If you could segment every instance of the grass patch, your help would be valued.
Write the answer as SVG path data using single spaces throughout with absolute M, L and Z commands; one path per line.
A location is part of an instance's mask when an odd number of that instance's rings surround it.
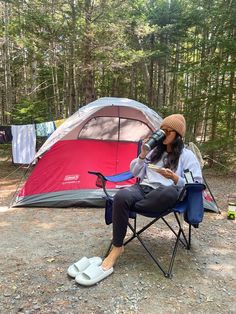
M 12 158 L 12 145 L 10 144 L 0 144 L 0 161 L 6 161 L 10 160 L 11 162 Z

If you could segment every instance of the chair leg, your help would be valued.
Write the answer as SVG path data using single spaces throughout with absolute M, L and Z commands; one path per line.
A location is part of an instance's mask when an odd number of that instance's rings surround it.
M 136 232 L 136 225 L 135 228 L 129 223 L 128 224 L 129 227 L 133 233 L 133 236 L 124 243 L 124 245 L 127 245 L 132 239 L 137 238 L 143 247 L 147 252 L 151 258 L 152 258 L 155 263 L 163 273 L 166 276 L 164 277 L 169 277 L 167 273 L 166 273 L 157 259 L 158 258 L 155 258 L 151 252 L 147 247 L 139 235 L 140 234 Z
M 193 225 L 189 224 L 189 231 L 188 235 L 189 235 L 188 245 L 187 249 L 190 250 L 191 246 L 191 234 L 192 226 Z
M 105 259 L 108 255 L 111 249 L 112 245 L 112 239 L 107 250 L 104 256 Z
M 190 249 L 191 237 L 191 225 L 189 226 L 188 239 L 183 229 L 179 218 L 177 214 L 175 213 L 174 213 L 176 220 L 178 224 L 178 231 L 175 231 L 169 223 L 162 216 L 162 219 L 174 234 L 176 238 L 174 246 L 169 264 L 168 271 L 166 272 L 156 257 L 153 256 L 153 255 L 141 238 L 140 235 L 143 232 L 150 226 L 155 223 L 158 219 L 154 219 L 147 225 L 138 231 L 136 229 L 136 220 L 135 218 L 134 225 L 133 227 L 129 222 L 128 225 L 133 234 L 132 235 L 124 244 L 125 246 L 135 238 L 137 238 L 138 239 L 140 243 L 158 267 L 163 273 L 166 278 L 172 278 L 172 272 L 175 259 L 179 242 L 183 244 L 186 249 Z M 182 240 L 181 238 L 181 234 L 183 238 Z
M 166 277 L 171 278 L 172 276 L 172 271 L 174 263 L 175 257 L 176 257 L 177 249 L 179 242 L 181 234 L 181 230 L 179 228 L 179 230 L 176 241 L 175 242 L 174 248 L 172 254 L 170 262 L 168 271 L 166 275 Z
M 181 228 L 179 223 L 179 227 L 182 231 L 181 233 L 182 233 L 184 240 L 184 242 L 180 237 L 179 240 L 183 245 L 183 246 L 187 248 L 188 244 L 188 242 L 184 232 L 183 232 L 182 226 Z M 162 218 L 162 219 L 169 228 L 175 235 L 177 238 L 178 234 L 166 220 L 167 219 Z M 176 215 L 176 217 L 178 223 L 178 219 Z
M 181 237 L 181 233 L 184 239 L 185 243 L 185 245 L 184 243 L 185 248 L 189 250 L 190 248 L 191 233 L 191 229 L 189 229 L 188 236 L 188 240 L 187 237 L 181 224 L 179 217 L 177 213 L 174 213 L 176 219 L 179 226 L 179 229 L 181 232 L 179 239 L 179 240 L 182 244 L 183 242 L 180 237 Z

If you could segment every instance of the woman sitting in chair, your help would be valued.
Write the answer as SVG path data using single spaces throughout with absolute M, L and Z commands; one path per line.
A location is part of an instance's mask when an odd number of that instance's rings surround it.
M 162 122 L 160 127 L 165 133 L 165 137 L 164 141 L 149 152 L 145 147 L 145 140 L 143 143 L 140 155 L 131 162 L 130 168 L 133 175 L 139 178 L 139 183 L 130 187 L 119 190 L 114 197 L 113 206 L 113 247 L 109 254 L 102 263 L 102 268 L 105 272 L 114 266 L 118 258 L 124 249 L 123 242 L 126 234 L 129 215 L 129 211 L 133 209 L 137 212 L 146 212 L 159 211 L 161 213 L 174 206 L 178 199 L 180 191 L 185 184 L 184 170 L 189 169 L 193 176 L 195 182 L 202 182 L 202 175 L 199 163 L 192 151 L 184 148 L 183 137 L 185 136 L 186 126 L 185 118 L 180 114 L 174 114 L 165 118 Z M 155 170 L 149 164 L 157 166 Z

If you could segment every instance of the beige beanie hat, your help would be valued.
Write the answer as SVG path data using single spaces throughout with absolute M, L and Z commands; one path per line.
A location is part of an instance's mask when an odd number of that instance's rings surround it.
M 173 114 L 171 115 L 166 117 L 162 122 L 160 128 L 168 127 L 174 130 L 182 137 L 186 136 L 185 135 L 186 129 L 186 124 L 184 116 L 180 114 Z

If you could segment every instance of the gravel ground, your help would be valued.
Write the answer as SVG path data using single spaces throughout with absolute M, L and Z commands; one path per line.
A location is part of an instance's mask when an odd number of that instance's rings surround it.
M 0 180 L 1 186 L 0 213 L 1 242 L 0 259 L 0 314 L 17 313 L 29 314 L 34 313 L 93 313 L 97 314 L 130 313 L 160 314 L 177 313 L 236 313 L 236 265 L 235 240 L 236 222 L 227 220 L 226 216 L 227 204 L 227 193 L 236 192 L 235 176 L 217 176 L 207 175 L 207 180 L 221 209 L 221 214 L 206 212 L 203 221 L 199 229 L 194 229 L 192 236 L 192 248 L 189 252 L 180 246 L 175 262 L 172 279 L 166 279 L 136 240 L 129 244 L 120 258 L 113 274 L 103 281 L 93 287 L 87 288 L 80 286 L 67 276 L 66 271 L 69 265 L 83 256 L 102 256 L 105 252 L 111 236 L 111 227 L 104 224 L 104 210 L 99 208 L 58 208 L 54 209 L 46 208 L 26 208 L 8 209 L 7 207 L 19 178 L 15 175 L 5 180 Z M 162 223 L 150 229 L 143 237 L 146 242 L 159 256 L 162 262 L 166 265 L 173 239 L 170 233 Z M 143 224 L 146 220 L 142 218 L 139 224 Z

